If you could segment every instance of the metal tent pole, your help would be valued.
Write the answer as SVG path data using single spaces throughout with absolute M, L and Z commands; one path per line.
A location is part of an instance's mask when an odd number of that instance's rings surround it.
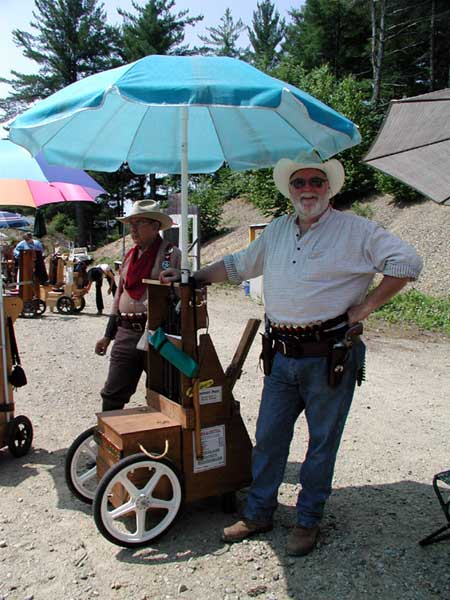
M 182 278 L 182 283 L 187 283 L 189 275 L 188 242 L 188 106 L 183 106 L 181 113 L 181 226 L 180 230 L 182 258 L 181 260 Z

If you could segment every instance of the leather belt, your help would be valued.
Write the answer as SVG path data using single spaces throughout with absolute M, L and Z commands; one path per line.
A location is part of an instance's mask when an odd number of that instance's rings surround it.
M 269 323 L 274 334 L 293 335 L 300 337 L 310 337 L 315 336 L 318 334 L 330 333 L 332 334 L 335 328 L 339 328 L 346 326 L 348 322 L 348 312 L 323 322 L 310 324 L 305 326 Z
M 142 333 L 145 331 L 145 327 L 146 323 L 137 321 L 133 322 L 127 320 L 121 319 L 119 319 L 118 324 L 119 327 L 126 329 L 131 330 L 137 333 Z
M 329 355 L 330 349 L 330 342 L 326 341 L 297 343 L 290 343 L 279 340 L 275 340 L 274 347 L 275 352 L 279 352 L 284 356 L 290 358 L 315 357 L 324 357 Z

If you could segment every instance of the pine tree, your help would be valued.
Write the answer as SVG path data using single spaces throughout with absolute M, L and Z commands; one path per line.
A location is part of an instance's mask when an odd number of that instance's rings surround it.
M 299 63 L 308 71 L 326 64 L 330 66 L 335 76 L 339 78 L 351 73 L 364 77 L 370 77 L 371 72 L 369 58 L 370 26 L 370 13 L 366 0 L 306 0 L 303 6 L 298 10 L 289 11 L 292 21 L 288 26 L 286 33 L 286 41 L 282 48 L 287 54 Z
M 269 0 L 262 0 L 257 6 L 257 10 L 253 12 L 252 24 L 252 28 L 248 27 L 248 33 L 250 42 L 253 48 L 251 57 L 256 66 L 266 71 L 275 66 L 278 58 L 277 48 L 284 38 L 286 27 L 285 20 L 280 18 L 279 12 L 275 9 L 275 5 Z
M 44 98 L 56 91 L 84 77 L 119 64 L 117 48 L 119 38 L 117 29 L 106 24 L 106 14 L 103 7 L 97 0 L 35 0 L 35 8 L 30 26 L 36 33 L 32 33 L 17 29 L 13 31 L 13 39 L 16 45 L 22 48 L 24 56 L 39 64 L 38 74 L 25 74 L 12 70 L 12 78 L 0 80 L 11 85 L 13 91 L 5 98 L 0 100 L 0 109 L 3 113 L 3 118 L 10 118 L 28 107 L 31 103 Z M 86 245 L 87 235 L 86 210 L 82 203 L 75 203 L 75 210 L 78 229 L 77 243 L 82 246 Z
M 36 10 L 33 11 L 33 20 L 29 25 L 35 33 L 17 29 L 13 31 L 13 41 L 23 52 L 24 56 L 37 63 L 39 67 L 38 74 L 25 74 L 12 70 L 10 79 L 1 78 L 0 82 L 9 84 L 13 89 L 8 97 L 0 100 L 0 108 L 3 112 L 3 118 L 9 118 L 19 113 L 34 101 L 47 97 L 52 93 L 86 76 L 118 64 L 116 51 L 118 40 L 117 29 L 106 24 L 106 15 L 102 5 L 98 5 L 98 0 L 35 0 Z
M 220 20 L 220 24 L 216 27 L 210 27 L 206 28 L 210 36 L 199 36 L 199 39 L 207 45 L 200 50 L 205 54 L 210 54 L 218 56 L 224 56 L 238 58 L 246 51 L 236 46 L 237 41 L 240 35 L 246 28 L 246 27 L 240 18 L 235 23 L 231 11 L 228 7 Z
M 182 45 L 185 35 L 185 27 L 194 25 L 203 19 L 202 15 L 193 17 L 189 16 L 189 10 L 184 10 L 176 14 L 171 12 L 175 4 L 175 0 L 150 0 L 143 6 L 139 5 L 133 0 L 132 4 L 135 14 L 118 8 L 118 12 L 123 18 L 124 22 L 122 26 L 122 48 L 121 55 L 127 63 L 145 56 L 155 54 L 185 54 L 189 52 L 188 46 Z

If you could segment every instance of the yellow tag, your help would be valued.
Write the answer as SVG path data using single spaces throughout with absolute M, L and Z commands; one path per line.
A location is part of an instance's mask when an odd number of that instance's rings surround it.
M 205 389 L 213 386 L 214 385 L 214 381 L 213 379 L 209 379 L 207 380 L 201 381 L 199 384 L 199 390 Z M 187 389 L 186 394 L 188 397 L 192 397 L 192 386 Z

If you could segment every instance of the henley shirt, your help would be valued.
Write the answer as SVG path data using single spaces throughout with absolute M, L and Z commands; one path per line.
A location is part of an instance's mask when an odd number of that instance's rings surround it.
M 324 321 L 346 312 L 349 308 L 362 302 L 376 273 L 401 278 L 417 279 L 422 267 L 422 261 L 414 248 L 373 221 L 348 213 L 340 212 L 329 207 L 316 223 L 302 235 L 297 225 L 296 216 L 285 215 L 272 221 L 248 247 L 241 251 L 224 257 L 224 262 L 229 281 L 239 284 L 244 280 L 263 275 L 263 290 L 266 314 L 273 323 L 283 324 L 305 325 L 313 322 Z

